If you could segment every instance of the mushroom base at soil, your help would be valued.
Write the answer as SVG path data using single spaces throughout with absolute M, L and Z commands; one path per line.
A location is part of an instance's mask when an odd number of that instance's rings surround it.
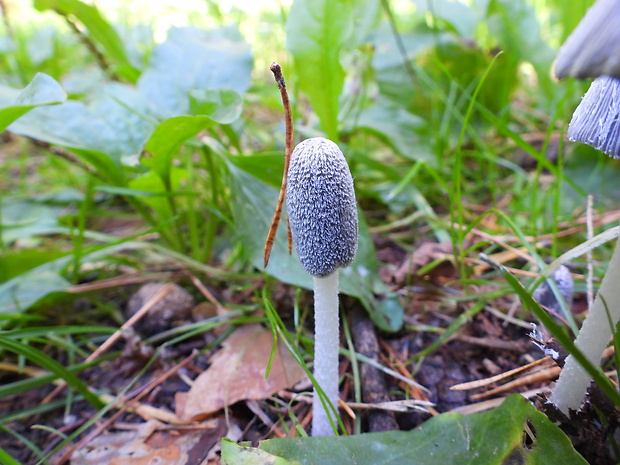
M 603 279 L 597 295 L 575 341 L 576 346 L 580 349 L 590 362 L 596 366 L 600 364 L 600 358 L 612 335 L 613 330 L 620 319 L 620 293 L 617 288 L 620 281 L 620 242 L 617 242 L 606 273 Z M 559 378 L 550 398 L 550 402 L 567 415 L 570 409 L 579 410 L 584 400 L 585 394 L 592 378 L 573 356 L 568 356 Z

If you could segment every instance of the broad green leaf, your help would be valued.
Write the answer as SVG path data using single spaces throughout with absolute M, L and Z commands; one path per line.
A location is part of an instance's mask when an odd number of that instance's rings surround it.
M 51 77 L 42 73 L 37 73 L 33 79 L 22 91 L 17 94 L 13 102 L 3 102 L 3 108 L 0 108 L 0 132 L 4 131 L 10 124 L 37 106 L 63 103 L 66 99 L 66 95 L 59 84 Z M 7 97 L 11 94 L 17 92 L 12 89 L 5 93 Z
M 48 59 L 52 59 L 54 56 L 56 45 L 56 38 L 60 35 L 58 29 L 49 24 L 49 25 L 38 27 L 26 43 L 26 49 L 30 60 L 33 65 L 38 66 Z
M 195 115 L 202 115 L 210 117 L 215 122 L 221 124 L 230 124 L 241 116 L 243 99 L 239 93 L 232 89 L 197 89 L 189 91 L 190 105 L 190 112 Z
M 144 150 L 154 158 L 146 163 L 155 169 L 165 183 L 169 185 L 169 173 L 172 166 L 172 160 L 183 143 L 200 131 L 208 128 L 214 124 L 228 124 L 234 121 L 240 116 L 242 99 L 238 93 L 231 89 L 203 89 L 191 91 L 189 95 L 192 107 L 192 112 L 200 116 L 180 116 L 170 118 L 160 123 L 155 129 L 144 146 Z
M 300 90 L 306 94 L 314 110 L 320 119 L 322 129 L 331 140 L 338 141 L 338 117 L 339 107 L 338 102 L 344 83 L 345 73 L 340 61 L 342 52 L 346 47 L 351 34 L 353 22 L 352 11 L 352 2 L 345 0 L 295 0 L 291 8 L 286 24 L 287 47 L 293 56 L 297 80 Z
M 68 254 L 43 264 L 28 272 L 0 284 L 0 313 L 11 313 L 22 312 L 51 293 L 66 291 L 72 285 L 59 274 L 74 260 L 74 254 Z M 112 257 L 116 254 L 127 252 L 138 253 L 143 250 L 147 250 L 158 255 L 182 264 L 190 268 L 215 275 L 225 277 L 226 273 L 218 269 L 196 261 L 184 255 L 175 252 L 153 243 L 138 241 L 125 241 L 118 243 L 100 245 L 91 247 L 81 255 L 81 263 L 96 262 Z M 104 235 L 99 235 L 98 239 L 103 241 L 107 239 Z
M 389 98 L 397 104 L 406 108 L 411 108 L 412 104 L 424 97 L 419 91 L 403 63 L 403 57 L 393 33 L 386 27 L 381 27 L 374 36 L 373 45 L 376 51 L 373 56 L 372 63 L 381 95 Z M 437 45 L 442 45 L 454 42 L 454 35 L 446 33 L 435 33 L 429 30 L 402 34 L 400 38 L 407 53 L 407 59 L 413 61 L 422 53 Z
M 562 34 L 558 37 L 561 43 L 563 43 L 571 32 L 575 29 L 577 25 L 585 15 L 587 11 L 593 4 L 595 0 L 582 0 L 567 2 L 564 0 L 549 0 L 547 5 L 552 14 L 557 16 L 557 20 L 554 24 L 554 27 L 560 27 Z
M 138 153 L 154 127 L 154 114 L 148 107 L 148 102 L 133 88 L 124 84 L 110 83 L 101 89 L 86 104 L 80 101 L 70 100 L 63 104 L 35 109 L 9 127 L 11 131 L 47 142 L 51 144 L 103 154 L 112 159 L 114 163 L 120 163 L 122 157 Z
M 352 15 L 353 21 L 353 25 L 351 33 L 350 42 L 353 46 L 361 45 L 366 43 L 371 42 L 371 38 L 375 31 L 381 19 L 382 15 L 381 0 L 355 0 L 353 3 L 353 10 Z
M 213 120 L 205 116 L 180 116 L 166 119 L 158 125 L 145 144 L 144 149 L 148 156 L 153 158 L 145 160 L 145 163 L 152 167 L 159 174 L 166 185 L 170 184 L 169 183 L 170 170 L 172 169 L 172 160 L 180 147 L 186 140 L 192 137 L 200 131 L 209 127 L 213 124 Z
M 150 171 L 134 179 L 129 182 L 129 187 L 135 192 L 143 191 L 152 194 L 142 195 L 134 194 L 143 202 L 151 207 L 158 215 L 159 222 L 167 221 L 175 216 L 171 202 L 168 197 L 178 195 L 177 191 L 181 188 L 182 180 L 187 179 L 188 175 L 185 169 L 177 167 L 171 167 L 167 174 L 168 176 L 169 185 L 166 185 L 160 174 L 154 171 Z
M 422 143 L 419 133 L 425 126 L 423 119 L 410 113 L 405 109 L 392 102 L 383 99 L 366 109 L 356 119 L 348 122 L 347 132 L 360 129 L 376 134 L 397 152 L 408 159 L 417 160 L 421 159 L 434 163 L 436 158 L 429 155 L 427 150 L 421 150 Z
M 602 204 L 609 208 L 614 208 L 620 196 L 620 167 L 606 155 L 584 144 L 574 144 L 571 155 L 566 160 L 564 170 L 567 177 Z M 578 192 L 567 184 L 563 189 L 561 204 L 563 214 L 570 215 L 576 204 L 583 203 L 584 195 Z
M 558 464 L 587 465 L 586 461 L 574 450 L 570 441 L 545 415 L 537 411 L 529 401 L 518 395 L 514 395 L 507 398 L 501 406 L 491 411 L 466 416 L 456 413 L 445 413 L 432 418 L 410 432 L 401 431 L 382 433 L 370 433 L 353 436 L 296 438 L 267 440 L 260 443 L 260 449 L 290 461 L 296 460 L 302 465 L 320 464 L 325 465 L 337 465 L 354 463 L 358 465 L 436 465 L 456 464 L 463 465 L 505 465 L 509 464 L 538 465 Z M 533 434 L 534 438 L 529 437 L 528 429 Z
M 140 92 L 162 119 L 190 113 L 190 92 L 199 89 L 207 89 L 228 88 L 244 95 L 250 85 L 252 66 L 252 58 L 249 44 L 226 29 L 206 30 L 186 27 L 170 29 L 168 39 L 153 50 L 148 67 L 139 79 L 138 86 Z
M 186 140 L 208 124 L 218 123 L 229 124 L 239 116 L 241 99 L 239 92 L 246 92 L 250 82 L 252 63 L 248 44 L 228 30 L 206 31 L 190 27 L 171 30 L 169 40 L 158 46 L 153 53 L 149 66 L 140 79 L 137 88 L 117 83 L 110 83 L 104 86 L 86 102 L 68 101 L 61 105 L 35 109 L 11 125 L 11 131 L 53 144 L 69 148 L 91 164 L 113 184 L 123 186 L 125 182 L 122 164 L 135 161 L 150 137 L 157 141 L 149 144 L 150 150 L 164 142 L 160 149 L 169 158 L 171 151 L 178 149 L 180 139 Z M 165 129 L 175 125 L 167 122 L 153 134 L 159 120 L 189 113 L 191 100 L 195 112 L 206 114 L 190 123 L 186 120 L 181 126 L 192 134 L 185 132 L 173 135 L 173 140 L 164 141 L 162 136 L 173 134 Z M 0 87 L 0 102 L 5 99 Z
M 58 222 L 58 218 L 64 210 L 64 206 L 58 206 L 48 205 L 30 200 L 22 199 L 14 199 L 8 198 L 3 200 L 1 205 L 0 230 L 0 236 L 4 244 L 9 245 L 19 239 L 26 239 L 36 235 L 58 233 L 65 230 Z
M 476 18 L 473 11 L 464 2 L 453 0 L 412 0 L 420 12 L 432 15 L 432 17 L 445 23 L 455 30 L 461 38 L 473 38 L 474 32 L 476 25 Z
M 74 259 L 74 255 L 70 253 L 63 256 L 42 264 L 5 282 L 0 284 L 0 313 L 18 313 L 26 310 L 50 294 L 67 291 L 71 284 L 60 274 Z M 122 243 L 117 245 L 107 246 L 100 246 L 89 252 L 85 252 L 81 257 L 82 262 L 99 260 L 112 255 L 126 249 L 139 248 L 144 247 L 139 243 Z
M 238 444 L 231 441 L 223 437 L 221 445 L 221 457 L 223 465 L 298 465 L 298 462 L 292 462 L 272 455 L 262 450 Z
M 96 7 L 77 0 L 34 0 L 34 4 L 35 8 L 41 11 L 50 10 L 54 11 L 64 16 L 72 15 L 78 19 L 88 29 L 89 35 L 104 51 L 105 57 L 109 59 L 114 66 L 116 72 L 131 82 L 135 82 L 140 73 L 130 62 L 122 40 L 111 25 L 104 18 Z
M 250 156 L 233 156 L 229 157 L 230 162 L 234 163 L 238 167 L 254 176 L 262 182 L 279 188 L 281 184 L 283 168 L 284 153 L 268 153 L 254 154 Z
M 4 449 L 0 448 L 0 463 L 2 463 L 6 465 L 20 465 L 22 464 L 15 459 L 7 452 Z
M 53 293 L 66 291 L 71 284 L 55 270 L 40 270 L 39 267 L 22 274 L 0 285 L 0 313 L 18 313 L 27 309 L 45 297 Z
M 115 195 L 123 196 L 128 197 L 162 197 L 173 196 L 177 193 L 171 193 L 165 192 L 141 190 L 129 188 L 112 186 L 96 186 L 95 191 L 99 192 L 103 192 Z M 159 183 L 158 186 L 163 186 L 163 184 Z
M 50 247 L 45 249 L 33 248 L 11 248 L 0 254 L 0 262 L 3 264 L 0 267 L 0 283 L 7 281 L 42 264 L 60 257 L 64 255 L 64 252 L 56 250 Z M 54 230 L 51 228 L 43 232 L 43 234 L 56 234 L 70 232 L 65 229 Z
M 386 331 L 395 331 L 401 327 L 403 320 L 403 311 L 394 295 L 390 293 L 377 274 L 378 265 L 372 240 L 362 214 L 360 215 L 358 251 L 354 260 L 349 266 L 340 270 L 340 292 L 359 298 L 367 309 L 374 323 Z M 264 183 L 230 162 L 231 182 L 232 211 L 236 228 L 236 233 L 255 267 L 259 269 L 263 269 L 263 250 L 266 237 L 275 207 L 278 194 L 277 189 Z M 312 278 L 301 266 L 295 252 L 289 255 L 284 221 L 281 221 L 276 238 L 267 272 L 281 281 L 312 290 Z M 376 295 L 385 297 L 377 300 Z

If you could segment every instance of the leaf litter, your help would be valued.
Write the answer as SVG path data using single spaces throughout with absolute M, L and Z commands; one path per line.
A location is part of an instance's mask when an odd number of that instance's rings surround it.
M 221 410 L 241 400 L 258 400 L 267 398 L 281 390 L 291 388 L 305 377 L 304 371 L 283 344 L 278 344 L 271 365 L 268 377 L 265 377 L 265 370 L 268 365 L 274 339 L 271 331 L 258 324 L 239 326 L 223 343 L 222 348 L 212 358 L 210 367 L 194 381 L 188 393 L 177 393 L 176 398 L 178 417 L 186 421 L 198 421 Z
M 197 463 L 217 463 L 218 438 L 225 436 L 255 442 L 264 437 L 284 437 L 296 434 L 292 418 L 297 418 L 299 426 L 306 426 L 310 417 L 309 407 L 302 393 L 310 388 L 303 371 L 281 342 L 277 345 L 269 377 L 264 376 L 274 341 L 271 329 L 258 323 L 246 323 L 235 328 L 220 325 L 183 342 L 167 347 L 152 357 L 154 361 L 140 376 L 136 385 L 128 393 L 123 390 L 143 367 L 135 360 L 141 344 L 148 344 L 149 339 L 138 333 L 112 336 L 102 347 L 112 350 L 122 345 L 125 349 L 119 357 L 83 373 L 83 377 L 91 387 L 111 390 L 122 397 L 106 396 L 106 402 L 115 401 L 116 412 L 94 430 L 90 429 L 88 441 L 80 441 L 77 448 L 64 447 L 50 463 L 66 463 L 86 465 L 140 463 L 155 459 L 165 465 L 187 465 Z M 536 378 L 533 373 L 518 368 L 541 358 L 541 352 L 528 342 L 525 328 L 510 322 L 505 315 L 514 304 L 509 295 L 502 295 L 489 302 L 489 311 L 483 307 L 461 322 L 457 330 L 432 352 L 419 360 L 415 356 L 427 348 L 463 313 L 473 308 L 470 302 L 451 299 L 462 294 L 455 281 L 451 244 L 428 243 L 416 249 L 413 257 L 388 240 L 377 241 L 378 255 L 382 260 L 381 276 L 405 303 L 405 319 L 408 330 L 390 334 L 376 331 L 378 364 L 427 387 L 428 393 L 385 375 L 386 409 L 393 409 L 397 427 L 402 430 L 410 429 L 443 412 L 468 412 L 483 411 L 498 405 L 508 392 L 519 392 L 533 399 L 546 390 L 556 371 L 550 367 Z M 212 307 L 216 318 L 225 315 L 230 304 L 257 304 L 253 294 L 205 285 L 191 274 L 190 280 Z M 166 316 L 171 310 L 160 306 L 176 285 L 160 286 L 151 286 L 151 296 L 143 295 L 129 325 L 123 326 L 125 332 L 140 319 L 154 317 L 150 313 L 154 308 Z M 37 421 L 71 433 L 85 423 L 92 414 L 92 408 L 79 402 L 69 418 L 40 417 Z M 11 426 L 41 443 L 49 442 L 49 452 L 61 441 L 54 435 L 30 427 L 32 420 L 11 422 Z M 37 404 L 50 390 L 45 389 L 37 393 L 30 392 L 13 405 L 1 405 L 3 414 Z M 294 299 L 291 286 L 278 284 L 272 294 L 276 308 L 291 308 Z M 176 320 L 162 318 L 172 330 L 197 323 L 194 319 L 199 311 L 185 312 Z M 344 375 L 341 391 L 346 402 L 354 400 L 353 378 Z M 365 313 L 357 301 L 343 296 L 343 308 Z M 221 335 L 224 339 L 210 350 L 192 356 L 191 351 L 216 341 Z M 407 397 L 420 403 L 394 409 L 390 402 L 402 402 Z M 365 429 L 370 416 L 366 408 L 356 410 Z M 343 420 L 348 431 L 354 432 L 354 418 L 344 413 Z M 199 443 L 203 452 L 208 442 L 211 454 L 198 456 L 194 450 Z M 303 292 L 298 303 L 302 308 L 310 304 L 309 295 Z M 341 365 L 341 374 L 347 374 L 351 368 L 346 358 Z M 401 271 L 412 264 L 417 271 L 408 277 Z M 121 288 L 122 281 L 115 281 L 106 293 Z M 501 259 L 513 263 L 521 259 L 513 254 Z M 573 309 L 584 305 L 582 296 L 577 296 Z M 140 282 L 140 278 L 130 273 L 127 283 Z M 169 269 L 181 279 L 188 274 Z M 173 298 L 166 303 L 173 308 L 176 304 Z M 228 302 L 222 305 L 215 295 Z M 104 349 L 94 353 L 103 357 Z M 0 446 L 10 448 L 0 439 Z M 288 326 L 291 322 L 283 312 Z

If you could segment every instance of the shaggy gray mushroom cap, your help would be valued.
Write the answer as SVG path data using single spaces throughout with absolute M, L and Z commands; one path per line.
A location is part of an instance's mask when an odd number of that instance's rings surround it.
M 582 19 L 560 49 L 554 68 L 554 73 L 559 80 L 570 75 L 580 79 L 589 78 L 595 78 L 601 75 L 608 75 L 620 78 L 620 0 L 597 0 Z
M 568 128 L 568 137 L 570 141 L 585 143 L 615 158 L 620 158 L 620 79 L 605 76 L 601 76 L 594 81 L 574 113 Z
M 358 221 L 353 180 L 347 163 L 337 144 L 324 138 L 310 138 L 298 144 L 293 151 L 288 172 L 288 182 L 286 194 L 286 204 L 293 238 L 300 261 L 304 269 L 310 274 L 317 277 L 323 277 L 332 273 L 339 267 L 345 267 L 351 263 L 357 250 L 358 236 Z

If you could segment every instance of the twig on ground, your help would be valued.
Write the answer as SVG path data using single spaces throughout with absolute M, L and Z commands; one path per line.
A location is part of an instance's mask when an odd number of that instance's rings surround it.
M 154 295 L 130 318 L 113 334 L 84 361 L 89 362 L 104 354 L 122 335 L 126 331 L 130 328 L 137 322 L 152 308 L 159 302 L 165 298 L 173 289 L 172 284 L 169 282 L 164 286 Z M 67 387 L 67 383 L 63 381 L 54 391 L 44 398 L 41 404 L 43 405 L 50 402 L 63 390 Z
M 133 409 L 132 403 L 137 402 L 147 395 L 156 387 L 161 384 L 175 374 L 182 368 L 188 365 L 200 352 L 195 349 L 189 356 L 160 376 L 154 379 L 128 396 L 133 398 L 131 400 L 121 397 L 116 398 L 115 404 L 121 403 L 123 405 L 111 417 L 104 422 L 100 424 L 91 432 L 83 438 L 76 444 L 67 448 L 67 449 L 58 460 L 54 462 L 54 465 L 62 465 L 68 461 L 75 450 L 79 450 L 109 427 L 128 409 Z

